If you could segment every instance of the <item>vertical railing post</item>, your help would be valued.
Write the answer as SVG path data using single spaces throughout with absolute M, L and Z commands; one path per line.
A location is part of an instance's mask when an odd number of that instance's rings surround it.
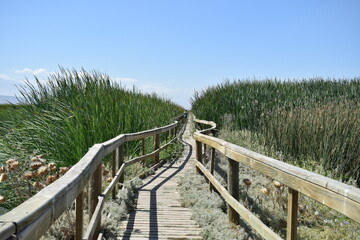
M 160 134 L 156 134 L 155 137 L 154 146 L 154 150 L 158 150 L 160 146 Z M 159 152 L 155 154 L 155 163 L 158 163 L 159 161 Z
M 102 183 L 102 164 L 99 164 L 99 165 L 94 172 L 91 178 L 90 183 L 90 207 L 89 211 L 90 215 L 90 220 L 96 208 L 98 201 L 98 197 L 101 193 Z M 101 223 L 101 218 L 100 216 L 100 220 L 95 229 L 96 229 L 96 236 L 97 234 L 100 229 Z
M 116 174 L 117 169 L 116 160 L 116 151 L 115 149 L 112 153 L 112 178 L 114 178 Z M 115 186 L 112 191 L 112 199 L 115 199 L 116 198 L 117 190 L 117 186 Z
M 216 129 L 213 129 L 211 132 L 212 136 L 216 137 Z
M 201 164 L 202 162 L 202 143 L 200 141 L 196 141 L 196 160 L 200 162 Z M 196 174 L 200 173 L 199 172 L 199 170 L 196 166 Z
M 75 239 L 78 240 L 82 239 L 83 229 L 83 198 L 84 192 L 81 192 L 76 199 L 76 230 Z
M 143 138 L 142 141 L 142 155 L 145 155 L 145 138 Z
M 213 176 L 214 174 L 215 158 L 215 148 L 211 147 L 210 164 L 210 172 Z M 211 182 L 209 182 L 209 189 L 212 193 L 213 188 L 213 184 L 212 186 Z
M 118 166 L 120 168 L 124 162 L 124 144 L 121 144 L 117 149 Z M 119 183 L 122 184 L 124 183 L 124 174 L 123 172 L 119 179 Z
M 204 148 L 203 157 L 204 163 L 207 163 L 207 159 L 206 150 L 207 147 L 206 144 L 203 144 L 203 150 Z
M 287 226 L 287 232 L 286 239 L 289 240 L 295 240 L 297 239 L 297 235 L 298 211 L 298 191 L 295 190 L 291 188 L 288 188 L 288 207 Z
M 87 184 L 85 188 L 86 190 L 86 195 L 85 197 L 87 201 L 87 206 L 86 206 L 88 211 L 89 217 L 90 219 L 91 217 L 89 209 L 90 210 L 91 195 L 90 194 L 90 183 L 91 179 L 90 179 Z
M 141 139 L 142 143 L 142 155 L 145 155 L 145 138 Z M 146 160 L 142 160 L 144 161 L 141 161 L 141 164 L 144 168 L 146 165 Z
M 228 169 L 227 180 L 228 190 L 229 194 L 233 197 L 238 201 L 239 201 L 239 163 L 227 157 L 228 161 Z M 228 218 L 231 223 L 238 225 L 239 223 L 239 215 L 229 204 L 228 207 Z

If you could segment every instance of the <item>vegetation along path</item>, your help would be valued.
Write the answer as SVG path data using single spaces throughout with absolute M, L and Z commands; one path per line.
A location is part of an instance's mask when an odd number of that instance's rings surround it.
M 127 221 L 121 223 L 125 229 L 120 239 L 196 239 L 203 239 L 200 235 L 201 229 L 194 220 L 191 219 L 192 213 L 190 209 L 182 207 L 180 201 L 180 196 L 177 190 L 178 182 L 180 178 L 187 169 L 190 171 L 194 169 L 193 162 L 195 158 L 193 151 L 194 141 L 190 136 L 189 124 L 187 124 L 183 138 L 187 138 L 183 141 L 184 149 L 182 156 L 175 162 L 167 163 L 157 170 L 155 175 L 145 180 L 143 185 L 138 189 L 137 204 L 136 210 L 129 213 Z

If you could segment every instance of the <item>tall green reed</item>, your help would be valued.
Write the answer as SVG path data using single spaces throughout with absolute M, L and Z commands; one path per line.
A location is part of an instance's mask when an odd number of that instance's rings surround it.
M 297 107 L 290 110 L 285 110 L 280 108 L 268 113 L 262 120 L 262 127 L 261 131 L 265 139 L 266 144 L 274 147 L 284 153 L 292 156 L 298 159 L 310 159 L 322 165 L 328 175 L 341 177 L 345 181 L 350 178 L 357 179 L 359 186 L 360 184 L 360 103 L 344 101 L 330 104 L 319 104 L 310 108 Z
M 28 82 L 21 90 L 22 97 L 26 103 L 21 109 L 23 117 L 16 117 L 3 125 L 7 133 L 0 143 L 7 156 L 17 156 L 20 152 L 45 154 L 47 158 L 57 162 L 61 165 L 70 165 L 76 163 L 93 144 L 105 141 L 120 134 L 140 131 L 157 127 L 173 122 L 174 117 L 182 113 L 183 108 L 167 99 L 160 97 L 155 94 L 145 94 L 135 89 L 129 90 L 114 82 L 107 75 L 94 71 L 87 72 L 83 69 L 79 71 L 60 68 L 60 72 L 50 75 L 45 83 L 36 78 L 34 83 Z
M 234 129 L 247 130 L 265 137 L 265 144 L 301 161 L 311 158 L 334 176 L 347 180 L 351 178 L 357 179 L 357 183 L 360 187 L 360 168 L 359 141 L 360 124 L 359 120 L 360 86 L 360 78 L 348 79 L 324 79 L 316 78 L 307 80 L 282 81 L 267 79 L 259 81 L 252 80 L 236 81 L 232 82 L 228 81 L 195 94 L 192 100 L 192 110 L 198 118 L 212 120 L 218 123 L 218 127 L 222 127 L 223 117 L 229 115 L 233 117 Z
M 192 104 L 192 110 L 197 117 L 203 119 L 211 119 L 216 122 L 221 126 L 221 119 L 226 114 L 230 114 L 234 116 L 235 120 L 235 127 L 239 129 L 258 130 L 261 116 L 267 112 L 280 106 L 289 109 L 296 106 L 308 107 L 316 103 L 332 102 L 338 100 L 340 97 L 357 102 L 360 102 L 360 78 L 348 79 L 330 79 L 312 78 L 314 79 L 292 80 L 282 81 L 275 79 L 253 80 L 239 80 L 232 82 L 228 80 L 221 84 L 206 89 L 200 92 L 196 92 L 191 100 Z

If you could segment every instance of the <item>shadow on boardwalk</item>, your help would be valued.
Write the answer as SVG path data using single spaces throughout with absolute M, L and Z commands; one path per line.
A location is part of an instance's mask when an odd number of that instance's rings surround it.
M 180 173 L 185 167 L 189 161 L 192 155 L 193 149 L 192 145 L 183 141 L 182 137 L 184 132 L 181 135 L 181 141 L 184 147 L 184 155 L 177 160 L 168 164 L 164 164 L 153 177 L 138 189 L 138 207 L 137 210 L 130 213 L 127 222 L 126 229 L 121 239 L 134 239 L 136 235 L 136 239 L 200 239 L 202 238 L 198 235 L 201 230 L 193 220 L 191 220 L 191 210 L 183 208 L 181 208 L 175 187 L 174 187 L 177 183 L 174 177 Z M 166 190 L 166 185 L 168 184 L 167 188 L 172 188 L 170 192 Z M 144 199 L 140 203 L 140 198 Z M 161 216 L 161 221 L 159 218 L 159 213 Z M 172 222 L 175 226 L 170 226 Z M 139 226 L 138 222 L 143 224 Z M 178 226 L 182 224 L 183 228 Z M 139 204 L 143 204 L 142 208 Z M 171 203 L 169 206 L 169 200 Z

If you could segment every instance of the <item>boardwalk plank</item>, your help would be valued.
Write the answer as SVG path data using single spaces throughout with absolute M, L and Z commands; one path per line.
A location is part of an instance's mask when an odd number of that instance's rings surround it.
M 129 239 L 135 239 L 139 240 L 146 239 L 155 239 L 159 240 L 166 239 L 180 240 L 191 239 L 202 239 L 200 234 L 202 230 L 198 224 L 192 218 L 192 211 L 182 206 L 180 202 L 180 195 L 177 191 L 178 182 L 185 169 L 194 169 L 192 145 L 185 145 L 183 156 L 175 162 L 165 164 L 154 173 L 156 174 L 144 180 L 143 185 L 138 189 L 136 210 L 130 213 L 126 221 L 121 222 L 124 231 L 121 237 L 117 238 L 122 240 Z M 190 131 L 188 126 L 184 134 L 190 136 Z

